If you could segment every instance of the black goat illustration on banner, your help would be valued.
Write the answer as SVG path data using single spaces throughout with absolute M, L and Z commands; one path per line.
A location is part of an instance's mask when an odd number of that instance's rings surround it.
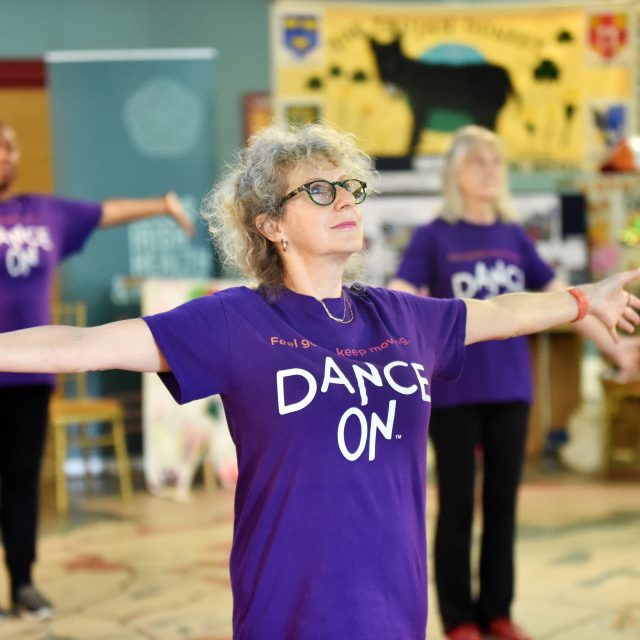
M 434 109 L 439 109 L 466 113 L 471 122 L 495 130 L 497 117 L 510 96 L 517 97 L 508 72 L 504 67 L 485 62 L 457 64 L 429 63 L 407 57 L 402 50 L 399 36 L 386 45 L 369 38 L 381 81 L 385 84 L 395 85 L 406 93 L 414 121 L 407 155 L 414 155 L 423 129 L 427 126 L 429 117 Z

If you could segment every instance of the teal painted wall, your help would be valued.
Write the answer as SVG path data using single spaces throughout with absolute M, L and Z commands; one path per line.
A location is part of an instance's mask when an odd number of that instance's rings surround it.
M 230 158 L 241 141 L 241 100 L 244 93 L 251 91 L 266 91 L 269 87 L 268 20 L 270 2 L 262 0 L 0 0 L 2 15 L 0 22 L 0 57 L 37 57 L 51 50 L 195 47 L 212 47 L 218 50 L 216 81 L 220 89 L 214 111 L 214 130 L 220 146 L 214 153 L 221 163 Z

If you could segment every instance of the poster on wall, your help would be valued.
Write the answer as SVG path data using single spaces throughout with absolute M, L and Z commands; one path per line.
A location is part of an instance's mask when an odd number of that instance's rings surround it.
M 295 122 L 326 120 L 354 133 L 368 152 L 378 158 L 412 158 L 440 154 L 447 148 L 452 130 L 470 122 L 494 129 L 505 139 L 511 161 L 527 169 L 587 169 L 598 165 L 610 147 L 612 137 L 632 130 L 633 100 L 631 8 L 619 3 L 615 9 L 538 5 L 511 7 L 436 7 L 432 5 L 295 3 L 283 0 L 273 5 L 271 28 L 275 114 Z
M 578 181 L 575 186 L 586 196 L 590 266 L 591 275 L 595 279 L 601 279 L 622 270 L 640 268 L 640 177 L 636 174 L 596 176 Z
M 215 49 L 169 49 L 48 52 L 46 58 L 50 97 L 56 193 L 67 197 L 97 201 L 117 197 L 149 197 L 175 191 L 198 230 L 192 239 L 180 233 L 174 222 L 163 216 L 105 230 L 91 237 L 85 251 L 67 261 L 63 267 L 62 294 L 66 300 L 84 299 L 88 303 L 90 324 L 96 324 L 136 312 L 140 292 L 132 287 L 128 298 L 125 283 L 151 277 L 211 277 L 214 273 L 214 262 L 205 225 L 198 224 L 201 199 L 210 187 L 214 168 L 214 140 L 211 113 L 215 88 Z

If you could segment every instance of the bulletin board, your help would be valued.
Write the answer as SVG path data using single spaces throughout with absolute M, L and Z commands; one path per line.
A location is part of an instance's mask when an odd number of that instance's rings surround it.
M 597 166 L 606 150 L 610 127 L 633 129 L 635 110 L 633 68 L 635 28 L 631 3 L 616 3 L 613 7 L 533 5 L 436 7 L 432 4 L 296 3 L 283 0 L 273 6 L 271 28 L 274 104 L 275 115 L 297 122 L 327 120 L 355 134 L 367 152 L 377 157 L 420 156 L 440 154 L 447 148 L 452 130 L 472 122 L 497 130 L 507 144 L 510 160 L 528 169 L 590 169 Z
M 585 195 L 587 212 L 590 270 L 592 279 L 600 279 L 622 270 L 640 268 L 640 174 L 626 174 L 593 176 L 576 181 L 573 187 Z
M 122 284 L 150 277 L 212 277 L 215 264 L 207 229 L 199 217 L 201 199 L 210 188 L 215 166 L 215 141 L 211 113 L 215 92 L 215 49 L 191 49 L 110 50 L 100 51 L 54 51 L 46 54 L 53 147 L 55 193 L 75 199 L 101 201 L 108 198 L 135 198 L 159 196 L 169 191 L 175 191 L 195 226 L 196 234 L 190 238 L 181 233 L 174 221 L 164 216 L 147 219 L 125 226 L 106 229 L 92 235 L 82 253 L 67 259 L 62 267 L 62 295 L 66 300 L 83 299 L 88 303 L 90 325 L 138 314 L 139 289 Z

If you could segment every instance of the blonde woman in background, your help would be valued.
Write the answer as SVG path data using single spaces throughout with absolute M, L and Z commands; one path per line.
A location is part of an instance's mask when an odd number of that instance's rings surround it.
M 526 640 L 530 637 L 511 620 L 511 606 L 514 594 L 514 545 L 517 492 L 523 467 L 532 385 L 528 343 L 524 336 L 498 341 L 488 341 L 467 347 L 462 374 L 454 381 L 433 380 L 430 436 L 435 447 L 439 498 L 435 545 L 435 577 L 443 626 L 449 640 L 480 640 L 485 630 L 498 640 Z M 516 223 L 507 185 L 505 154 L 501 140 L 490 130 L 477 126 L 467 126 L 457 131 L 445 159 L 443 170 L 444 205 L 437 219 L 416 229 L 390 287 L 410 293 L 427 292 L 430 297 L 488 301 L 499 295 L 532 290 L 552 292 L 567 289 L 540 255 L 522 227 Z M 605 326 L 594 317 L 584 317 L 574 325 L 581 334 L 587 336 L 624 371 L 636 370 L 639 362 L 638 340 L 615 341 Z M 482 499 L 482 530 L 478 594 L 472 592 L 471 547 L 478 448 L 482 451 L 483 486 Z

